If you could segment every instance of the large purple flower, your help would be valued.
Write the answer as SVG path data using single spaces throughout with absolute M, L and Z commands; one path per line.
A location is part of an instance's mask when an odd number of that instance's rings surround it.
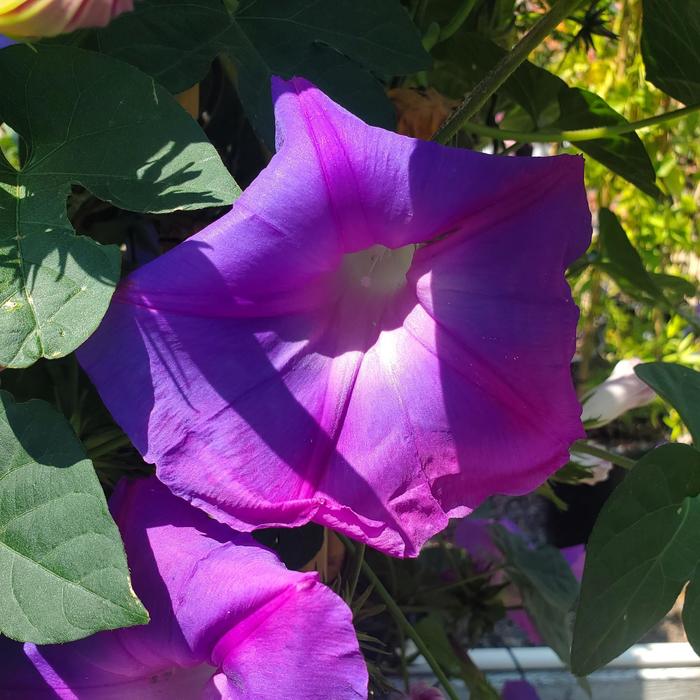
M 355 700 L 367 697 L 367 674 L 347 606 L 314 575 L 288 571 L 273 553 L 257 544 L 249 535 L 238 535 L 173 495 L 153 478 L 122 487 L 111 504 L 125 544 L 136 590 L 152 616 L 148 626 L 105 632 L 71 644 L 37 647 L 0 639 L 0 697 L 7 700 L 39 700 L 51 698 L 94 700 L 197 698 L 236 700 L 277 700 L 284 698 Z
M 122 284 L 102 325 L 79 355 L 112 413 L 147 460 L 157 464 L 159 477 L 176 493 L 239 530 L 316 521 L 394 555 L 416 555 L 425 540 L 495 492 L 520 493 L 531 490 L 568 459 L 568 444 L 583 435 L 569 365 L 574 348 L 577 311 L 562 273 L 586 249 L 591 231 L 579 157 L 503 158 L 439 146 L 369 127 L 302 79 L 274 82 L 278 150 L 271 162 L 225 216 L 172 251 L 135 272 Z

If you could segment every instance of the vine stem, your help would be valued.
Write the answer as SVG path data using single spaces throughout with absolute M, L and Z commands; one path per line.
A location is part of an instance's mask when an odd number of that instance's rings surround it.
M 625 469 L 631 469 L 637 461 L 592 445 L 584 441 L 576 441 L 571 446 L 571 451 L 581 454 L 585 454 L 601 458 Z
M 462 123 L 461 127 L 475 134 L 501 140 L 511 140 L 530 143 L 539 142 L 575 142 L 588 141 L 628 133 L 678 119 L 700 110 L 700 104 L 696 104 L 636 121 L 605 126 L 573 130 L 537 131 L 527 132 L 512 130 L 505 130 L 466 121 Z
M 418 632 L 410 623 L 387 589 L 365 559 L 362 563 L 362 571 L 383 601 L 392 617 L 401 630 L 411 639 L 434 673 L 440 683 L 451 700 L 460 700 L 457 694 L 443 670 Z M 356 550 L 355 545 L 343 535 L 339 535 L 348 550 L 356 556 Z
M 487 74 L 472 90 L 457 109 L 443 124 L 433 136 L 433 140 L 442 143 L 448 142 L 460 129 L 464 123 L 470 120 L 489 99 L 527 58 L 532 51 L 550 34 L 553 29 L 583 3 L 583 0 L 559 0 L 546 14 L 542 16 L 520 40 Z
M 91 460 L 94 460 L 104 456 L 120 448 L 129 446 L 131 443 L 128 437 L 122 434 L 117 437 L 106 441 L 92 448 L 87 450 L 88 456 Z
M 348 600 L 348 604 L 351 605 L 355 595 L 357 588 L 364 558 L 366 547 L 365 543 L 360 543 L 358 551 L 354 552 L 353 564 L 349 579 Z
M 477 0 L 463 0 L 461 4 L 456 11 L 450 20 L 441 28 L 438 41 L 441 42 L 449 38 L 456 33 L 468 18 L 476 4 Z
M 462 587 L 478 581 L 490 578 L 496 573 L 504 569 L 506 565 L 497 565 L 481 573 L 446 584 L 436 587 L 419 590 L 417 594 L 422 595 L 429 594 L 442 593 L 453 589 Z

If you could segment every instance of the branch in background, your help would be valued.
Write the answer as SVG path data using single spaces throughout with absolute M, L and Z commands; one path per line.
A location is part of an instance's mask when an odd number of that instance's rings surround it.
M 433 136 L 433 140 L 442 143 L 448 142 L 461 128 L 464 123 L 470 120 L 525 60 L 529 55 L 552 31 L 559 23 L 566 19 L 584 0 L 560 0 L 549 12 L 541 17 L 530 30 L 496 65 L 473 89 L 465 98 L 461 105 Z
M 438 41 L 441 42 L 446 40 L 457 32 L 468 18 L 476 4 L 477 0 L 464 0 L 453 16 L 441 29 Z
M 693 113 L 700 111 L 700 104 L 696 104 L 636 121 L 628 123 L 574 130 L 535 131 L 527 132 L 512 130 L 506 130 L 466 121 L 459 126 L 470 132 L 478 135 L 501 140 L 512 140 L 520 142 L 577 142 L 594 140 L 628 133 L 678 119 Z

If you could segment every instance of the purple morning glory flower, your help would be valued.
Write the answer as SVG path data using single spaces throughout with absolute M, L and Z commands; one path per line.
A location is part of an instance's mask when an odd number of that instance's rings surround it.
M 2 49 L 12 45 L 16 43 L 16 42 L 9 38 L 1 34 L 0 35 L 0 49 Z
M 563 275 L 565 268 L 585 251 L 591 233 L 580 157 L 502 158 L 423 142 L 368 126 L 302 79 L 274 82 L 278 150 L 271 162 L 222 219 L 125 279 L 99 330 L 80 351 L 80 359 L 112 413 L 165 484 L 215 518 L 243 532 L 270 525 L 294 526 L 313 520 L 396 556 L 415 556 L 428 538 L 495 492 L 527 493 L 567 460 L 569 443 L 583 436 L 570 370 L 578 313 Z
M 120 487 L 112 501 L 112 509 L 124 539 L 135 588 L 152 616 L 147 626 L 100 633 L 78 642 L 38 647 L 0 639 L 0 697 L 9 700 L 53 698 L 91 700 L 194 698 L 237 700 L 275 700 L 300 697 L 310 700 L 355 700 L 367 698 L 367 673 L 347 606 L 313 574 L 288 571 L 272 553 L 247 536 L 232 531 L 168 492 L 155 478 Z

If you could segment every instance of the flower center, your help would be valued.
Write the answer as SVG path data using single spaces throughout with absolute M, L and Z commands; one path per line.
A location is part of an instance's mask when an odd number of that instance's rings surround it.
M 381 245 L 376 245 L 370 248 L 345 256 L 343 263 L 343 269 L 352 281 L 368 293 L 382 295 L 392 294 L 406 285 L 406 275 L 412 262 L 415 246 L 411 245 L 396 249 L 391 249 Z

